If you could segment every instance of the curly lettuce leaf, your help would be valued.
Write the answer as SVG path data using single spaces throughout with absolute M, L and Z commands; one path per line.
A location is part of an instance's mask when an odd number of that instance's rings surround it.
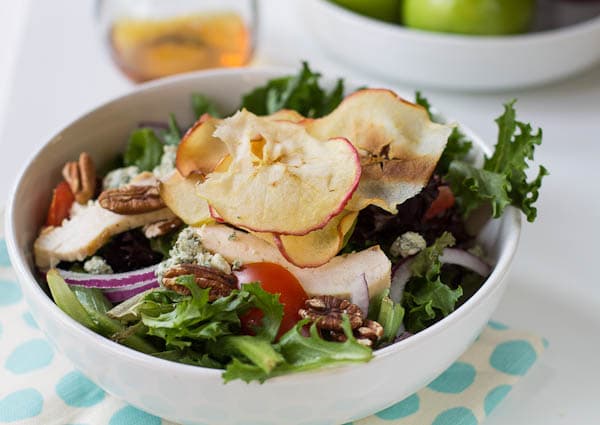
M 262 290 L 259 283 L 243 284 L 243 290 L 249 293 L 252 297 L 251 301 L 255 307 L 259 308 L 263 314 L 261 321 L 261 326 L 255 329 L 256 336 L 265 339 L 270 342 L 274 340 L 278 332 L 283 316 L 283 306 L 279 301 L 279 294 L 272 294 Z
M 258 115 L 268 115 L 283 109 L 292 109 L 307 117 L 313 118 L 325 115 L 332 111 L 342 101 L 344 94 L 344 87 L 343 80 L 339 79 L 332 91 L 328 92 L 319 85 L 320 74 L 311 70 L 307 63 L 303 62 L 301 71 L 296 75 L 269 80 L 266 85 L 258 87 L 243 96 L 240 108 L 244 108 Z
M 439 258 L 445 248 L 454 245 L 454 237 L 446 231 L 431 245 L 416 255 L 410 266 L 412 276 L 406 286 L 402 301 L 403 305 L 406 310 L 405 323 L 406 328 L 409 332 L 415 333 L 420 331 L 454 311 L 457 303 L 463 292 L 461 287 L 454 289 L 443 283 L 440 276 L 442 263 Z
M 504 105 L 504 112 L 496 121 L 499 129 L 498 138 L 493 155 L 485 158 L 483 167 L 479 169 L 461 160 L 453 160 L 450 164 L 446 178 L 449 182 L 458 203 L 465 217 L 483 205 L 491 205 L 493 217 L 500 217 L 507 206 L 512 205 L 522 210 L 528 221 L 533 222 L 537 215 L 537 210 L 534 205 L 538 198 L 543 177 L 549 174 L 545 167 L 540 166 L 536 177 L 529 181 L 526 171 L 529 167 L 529 161 L 533 161 L 535 147 L 542 143 L 542 130 L 533 131 L 531 125 L 517 121 L 514 106 L 515 100 Z
M 254 381 L 262 382 L 268 378 L 294 372 L 310 370 L 322 367 L 359 362 L 368 362 L 372 357 L 372 350 L 358 343 L 353 335 L 348 318 L 344 316 L 343 323 L 343 329 L 347 339 L 344 343 L 328 341 L 322 339 L 315 325 L 312 325 L 308 336 L 303 335 L 302 328 L 308 324 L 307 320 L 300 321 L 296 326 L 282 336 L 279 342 L 273 346 L 274 350 L 282 356 L 280 361 L 269 371 L 257 364 L 243 359 L 235 358 L 228 364 L 223 375 L 225 383 L 238 378 L 247 382 Z M 276 355 L 270 354 L 271 358 L 275 359 Z M 260 339 L 253 340 L 258 344 Z M 252 341 L 250 338 L 245 341 Z
M 271 373 L 276 367 L 285 361 L 283 357 L 274 347 L 270 342 L 258 336 L 239 335 L 221 338 L 215 346 L 215 350 L 221 355 L 225 355 L 229 356 L 233 359 L 243 359 L 247 361 L 267 375 Z

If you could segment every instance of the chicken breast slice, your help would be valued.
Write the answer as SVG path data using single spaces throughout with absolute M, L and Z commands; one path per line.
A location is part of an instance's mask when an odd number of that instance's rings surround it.
M 173 213 L 167 208 L 141 214 L 125 215 L 116 214 L 102 207 L 95 202 L 90 204 L 81 206 L 75 206 L 72 216 L 69 220 L 64 221 L 60 227 L 50 227 L 43 230 L 34 243 L 34 252 L 36 265 L 43 270 L 54 266 L 61 261 L 82 261 L 93 254 L 106 243 L 114 235 L 158 221 L 174 217 Z

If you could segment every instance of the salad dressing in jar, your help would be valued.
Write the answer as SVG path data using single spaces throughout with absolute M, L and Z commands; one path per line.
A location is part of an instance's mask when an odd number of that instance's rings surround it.
M 251 57 L 253 48 L 253 32 L 256 12 L 254 1 L 231 1 L 141 0 L 131 1 L 105 0 L 98 3 L 99 16 L 112 58 L 121 70 L 131 79 L 137 83 L 170 75 L 201 69 L 220 67 L 237 67 L 245 65 Z

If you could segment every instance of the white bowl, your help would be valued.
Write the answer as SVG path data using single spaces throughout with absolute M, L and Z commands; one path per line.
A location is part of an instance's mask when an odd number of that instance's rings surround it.
M 60 178 L 61 165 L 85 150 L 100 164 L 106 163 L 123 148 L 129 132 L 141 121 L 163 120 L 173 111 L 182 123 L 193 122 L 188 98 L 191 92 L 201 92 L 217 100 L 223 111 L 232 110 L 238 105 L 240 94 L 282 73 L 273 70 L 235 69 L 195 73 L 167 79 L 142 86 L 132 93 L 101 106 L 67 126 L 32 157 L 19 177 L 11 197 L 6 218 L 7 240 L 11 259 L 34 317 L 51 342 L 71 360 L 77 368 L 108 392 L 148 412 L 178 422 L 220 424 L 338 424 L 364 417 L 391 405 L 427 384 L 459 357 L 482 330 L 499 301 L 505 285 L 505 277 L 517 246 L 520 230 L 520 214 L 510 207 L 501 219 L 490 222 L 479 238 L 497 264 L 484 286 L 467 302 L 448 317 L 413 337 L 378 351 L 369 363 L 326 369 L 274 378 L 262 384 L 246 384 L 240 381 L 223 384 L 220 371 L 169 362 L 134 351 L 95 334 L 66 315 L 54 304 L 38 281 L 32 258 L 32 243 L 45 216 L 52 188 Z M 485 145 L 473 135 L 469 134 L 483 150 Z
M 414 85 L 467 90 L 496 90 L 543 84 L 566 77 L 590 67 L 600 60 L 600 16 L 581 23 L 556 29 L 511 36 L 470 36 L 436 33 L 412 29 L 365 17 L 324 0 L 307 0 L 301 3 L 305 21 L 322 45 L 337 58 L 351 65 L 392 81 L 403 81 Z

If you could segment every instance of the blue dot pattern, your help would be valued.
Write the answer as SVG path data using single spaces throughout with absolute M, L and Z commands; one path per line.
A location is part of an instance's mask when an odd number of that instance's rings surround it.
M 74 407 L 91 407 L 101 402 L 105 397 L 104 391 L 78 371 L 74 371 L 64 376 L 58 383 L 56 386 L 56 394 L 68 405 Z
M 39 329 L 39 327 L 36 322 L 31 313 L 29 312 L 25 312 L 24 314 L 23 312 L 22 318 L 26 324 L 30 327 L 34 329 Z
M 490 358 L 490 364 L 497 370 L 510 375 L 514 375 L 523 376 L 535 362 L 537 358 L 536 352 L 529 342 L 522 340 L 514 340 L 499 344 L 494 350 Z
M 387 420 L 395 420 L 410 416 L 418 411 L 420 404 L 420 400 L 417 394 L 414 394 L 401 401 L 377 413 L 376 412 L 376 416 L 382 419 Z
M 478 425 L 478 422 L 472 411 L 470 409 L 463 407 L 456 407 L 445 411 L 438 415 L 433 422 L 432 425 Z
M 115 413 L 111 418 L 108 425 L 161 425 L 161 419 L 155 416 L 151 415 L 136 408 L 132 406 L 126 406 Z
M 509 329 L 508 326 L 505 325 L 501 323 L 494 321 L 489 321 L 488 324 L 489 327 L 495 330 L 505 330 Z
M 489 392 L 486 396 L 484 402 L 484 408 L 486 415 L 489 415 L 506 396 L 512 389 L 512 385 L 501 385 L 496 387 Z
M 41 413 L 43 406 L 43 398 L 39 391 L 31 388 L 27 388 L 19 391 L 14 392 L 8 395 L 0 401 L 0 422 L 4 423 L 17 421 L 37 416 Z
M 42 339 L 33 339 L 20 345 L 11 353 L 6 361 L 5 366 L 6 369 L 15 374 L 23 374 L 45 367 L 51 363 L 54 354 L 52 349 L 46 340 Z
M 9 256 L 7 251 L 7 247 L 4 239 L 0 239 L 0 267 L 6 267 L 10 266 L 10 261 Z
M 21 290 L 19 286 L 16 282 L 1 279 L 0 282 L 0 307 L 11 305 L 15 304 L 21 300 L 22 296 Z
M 456 362 L 437 378 L 429 384 L 428 388 L 441 393 L 457 394 L 462 392 L 470 386 L 474 382 L 476 374 L 475 368 L 469 364 L 461 362 Z

